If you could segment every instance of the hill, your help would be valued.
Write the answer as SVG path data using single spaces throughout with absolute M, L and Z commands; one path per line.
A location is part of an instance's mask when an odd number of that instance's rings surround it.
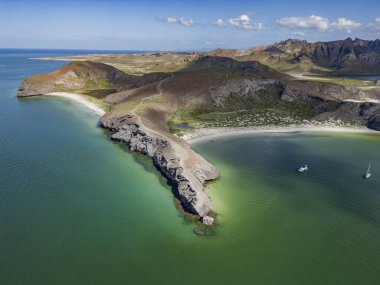
M 19 97 L 26 96 L 41 95 L 56 91 L 74 91 L 79 90 L 83 91 L 105 89 L 109 89 L 109 92 L 104 93 L 104 96 L 117 91 L 141 86 L 161 80 L 169 75 L 162 73 L 152 73 L 139 76 L 130 75 L 123 72 L 112 66 L 103 63 L 87 61 L 75 61 L 53 72 L 46 74 L 32 76 L 23 81 L 19 89 L 18 95 Z

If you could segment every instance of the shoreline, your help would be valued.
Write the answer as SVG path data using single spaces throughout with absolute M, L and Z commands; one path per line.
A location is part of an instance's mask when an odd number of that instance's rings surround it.
M 90 101 L 78 94 L 66 92 L 52 92 L 44 95 L 49 96 L 54 96 L 67 98 L 80 104 L 86 107 L 94 113 L 100 117 L 102 117 L 106 112 L 100 107 L 97 104 Z
M 284 126 L 280 127 L 274 126 L 252 127 L 234 128 L 231 127 L 227 128 L 221 128 L 199 129 L 192 132 L 189 132 L 180 137 L 183 139 L 190 145 L 207 140 L 211 140 L 217 138 L 231 136 L 235 136 L 247 134 L 273 133 L 277 133 L 312 132 L 324 132 L 351 133 L 374 134 L 380 135 L 380 132 L 364 127 L 359 127 L 329 126 L 307 125 L 292 125 L 288 126 Z

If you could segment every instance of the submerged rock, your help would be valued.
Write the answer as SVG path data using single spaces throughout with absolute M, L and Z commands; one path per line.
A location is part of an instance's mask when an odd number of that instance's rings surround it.
M 205 225 L 209 226 L 213 225 L 214 221 L 214 218 L 213 218 L 209 216 L 204 216 L 202 219 L 202 223 Z
M 201 235 L 199 236 L 204 235 L 205 235 L 205 232 L 203 230 L 199 229 L 195 229 L 194 232 L 196 235 Z

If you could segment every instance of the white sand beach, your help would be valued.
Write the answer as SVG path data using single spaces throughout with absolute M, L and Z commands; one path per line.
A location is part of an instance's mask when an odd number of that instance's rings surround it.
M 292 125 L 284 127 L 269 126 L 257 127 L 231 128 L 220 128 L 200 129 L 188 132 L 181 137 L 190 144 L 191 144 L 205 140 L 211 140 L 220 137 L 226 136 L 247 134 L 262 133 L 281 133 L 304 132 L 330 132 L 353 133 L 362 133 L 375 134 L 380 135 L 380 132 L 363 127 L 352 127 L 332 126 L 302 125 Z
M 62 92 L 52 92 L 45 95 L 51 96 L 55 96 L 64 97 L 72 100 L 81 104 L 85 106 L 89 109 L 95 113 L 100 116 L 103 116 L 105 113 L 105 111 L 100 107 L 96 104 L 88 100 L 82 96 L 74 93 Z

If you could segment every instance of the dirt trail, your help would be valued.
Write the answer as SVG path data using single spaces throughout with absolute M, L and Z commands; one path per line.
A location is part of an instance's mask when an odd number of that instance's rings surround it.
M 140 124 L 144 126 L 147 130 L 161 137 L 163 137 L 169 140 L 171 140 L 166 136 L 162 134 L 151 129 L 145 125 L 143 123 L 141 117 L 135 111 L 143 104 L 146 99 L 149 99 L 154 96 L 159 95 L 160 95 L 161 97 L 162 93 L 161 85 L 163 81 L 160 81 L 156 86 L 157 93 L 152 95 L 148 97 L 143 98 L 138 105 L 137 105 L 131 110 L 131 114 L 136 117 Z
M 141 99 L 140 103 L 134 107 L 131 111 L 131 114 L 136 117 L 140 125 L 143 125 L 145 129 L 159 137 L 163 138 L 171 143 L 171 145 L 175 153 L 185 161 L 187 161 L 189 157 L 188 149 L 183 146 L 179 141 L 181 141 L 180 139 L 176 140 L 160 132 L 158 132 L 150 128 L 145 124 L 144 124 L 142 119 L 141 116 L 136 113 L 139 108 L 144 102 L 146 100 L 158 95 L 161 96 L 163 93 L 161 86 L 162 84 L 166 79 L 165 79 L 157 83 L 156 87 L 157 93 L 145 98 Z M 185 144 L 187 144 L 186 141 Z

